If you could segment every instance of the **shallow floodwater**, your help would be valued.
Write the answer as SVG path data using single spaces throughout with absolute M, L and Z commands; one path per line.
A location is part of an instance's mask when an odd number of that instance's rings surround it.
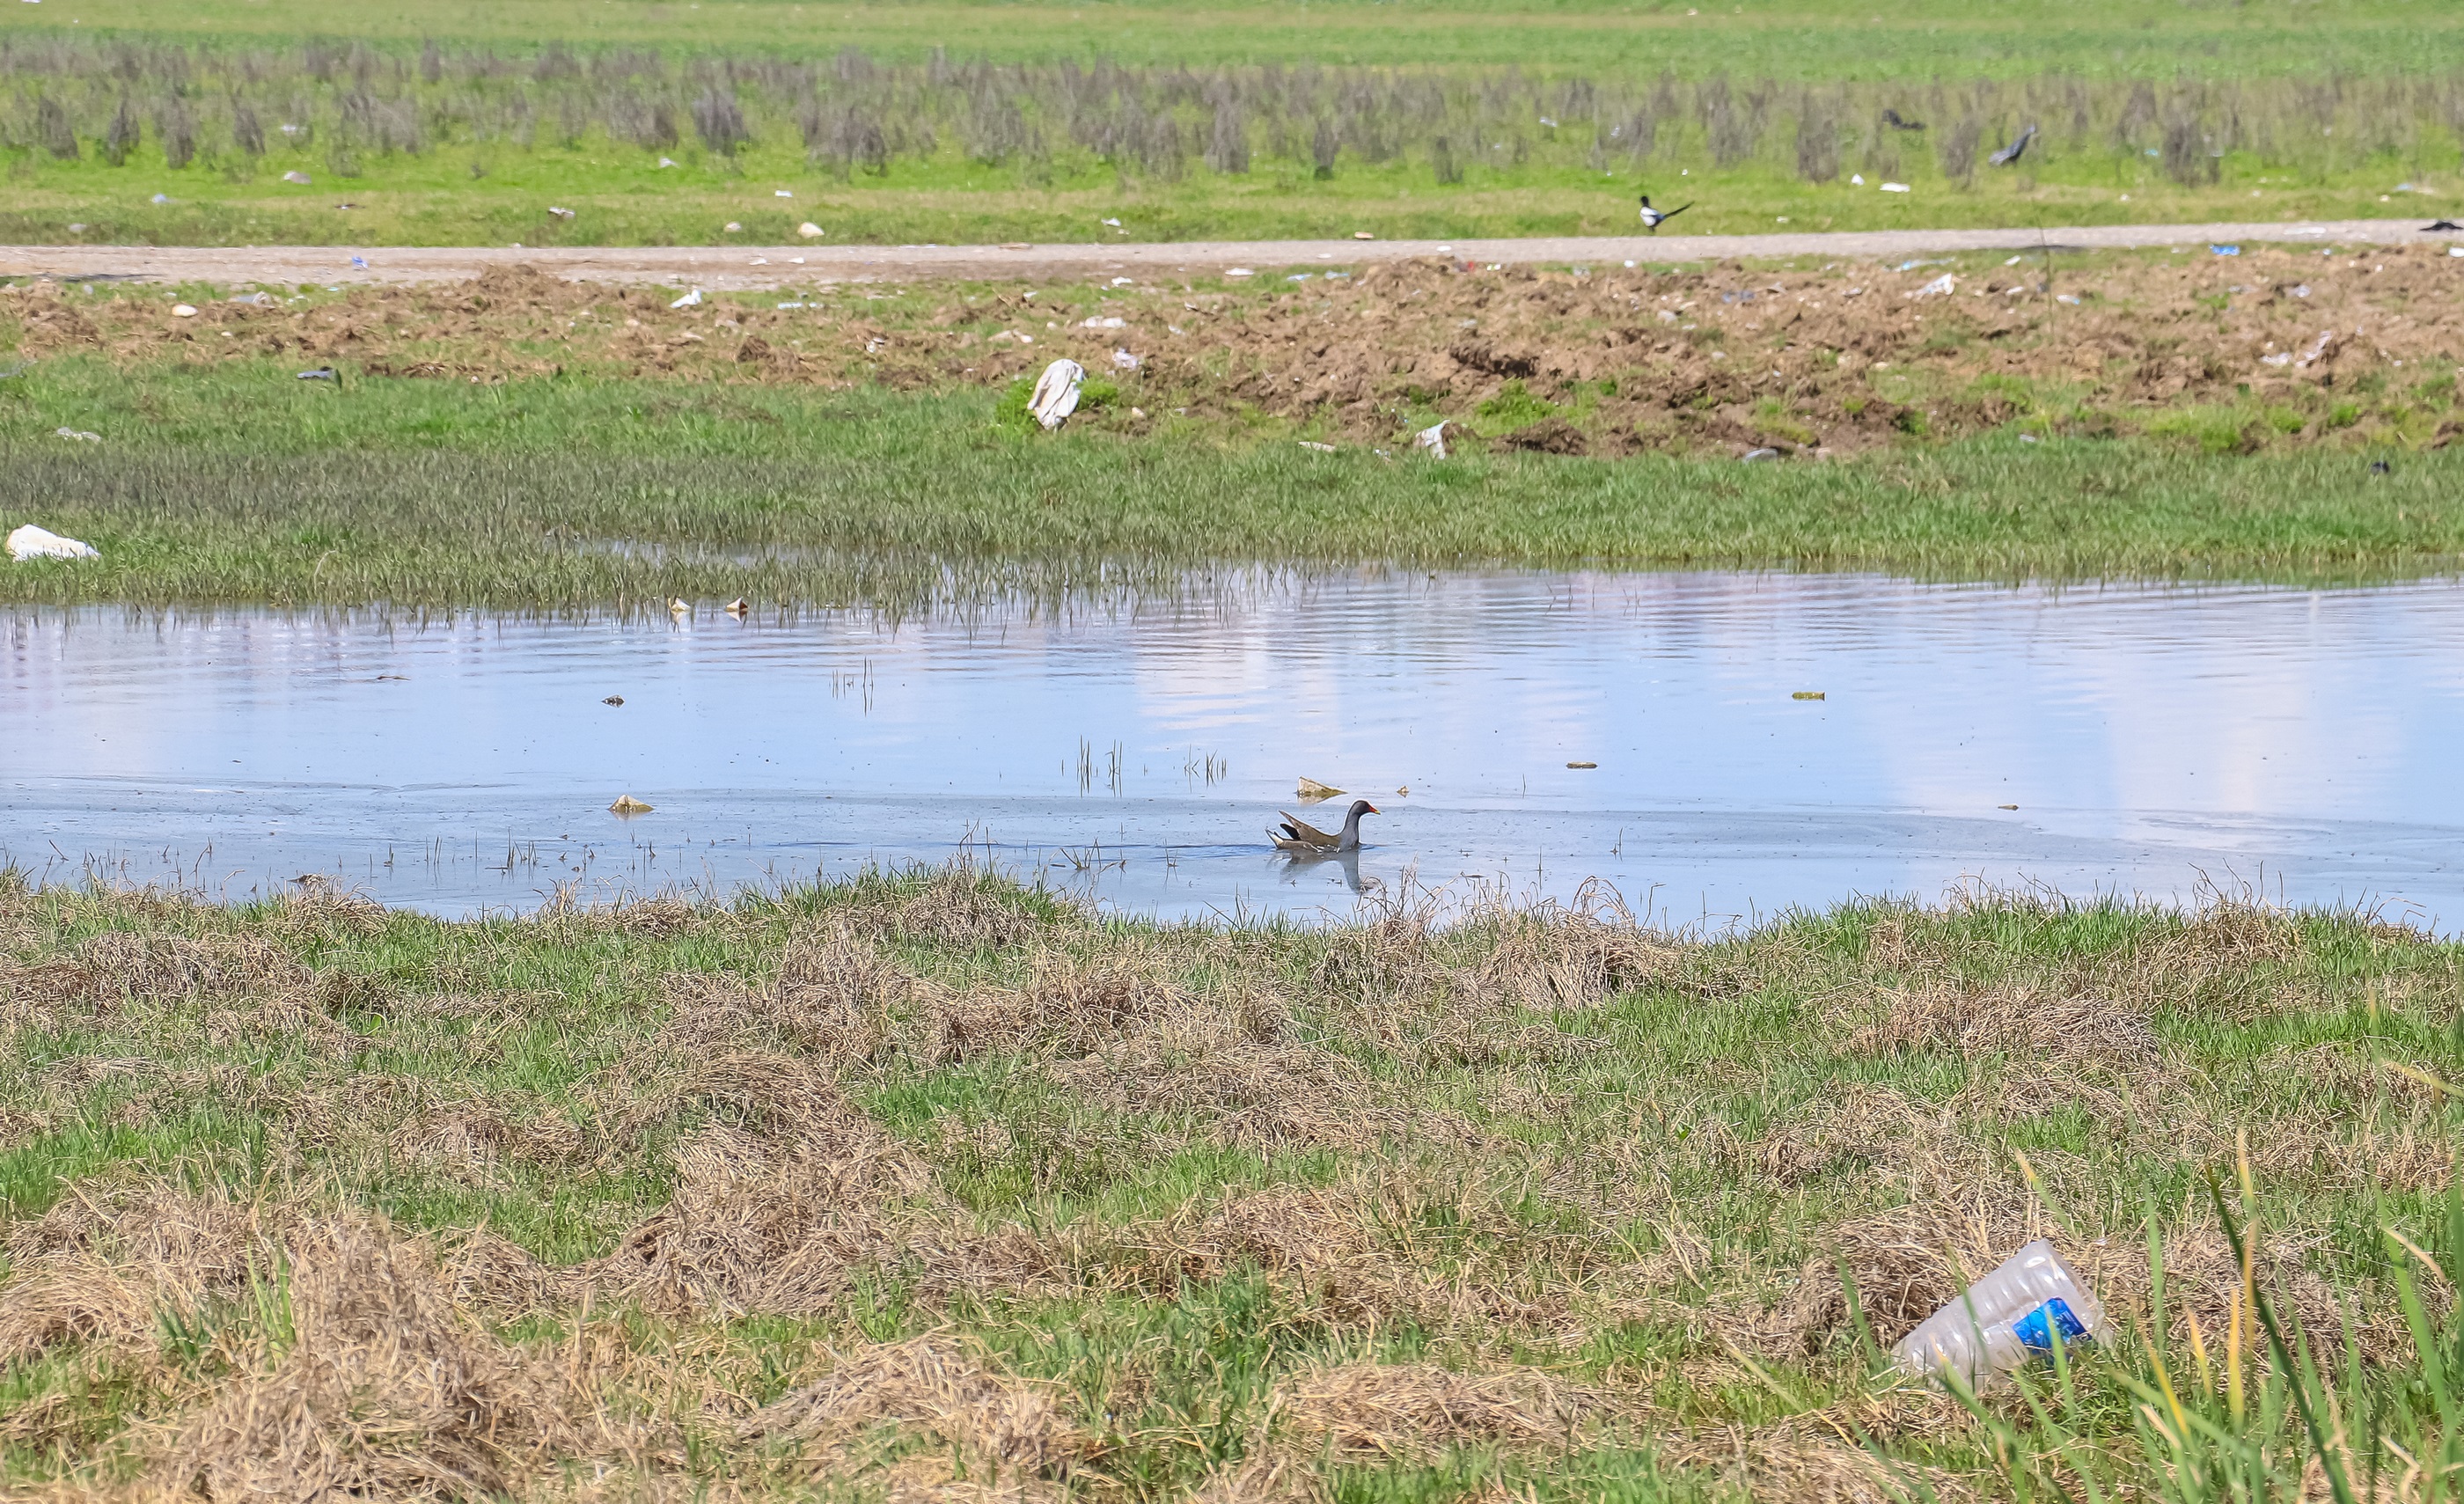
M 317 873 L 385 901 L 453 914 L 534 906 L 566 883 L 584 898 L 786 880 L 973 853 L 1129 912 L 1170 916 L 1350 913 L 1363 893 L 1567 897 L 1596 877 L 1652 922 L 1722 924 L 1863 894 L 1939 897 L 1974 881 L 2188 902 L 2213 889 L 2299 903 L 2378 905 L 2387 917 L 2452 929 L 2464 901 L 2464 587 L 2449 582 L 2369 589 L 1946 586 L 1842 576 L 1376 573 L 1299 580 L 1267 576 L 1173 606 L 887 622 L 860 612 L 741 624 L 707 607 L 688 622 L 563 622 L 473 616 L 421 623 L 247 611 L 165 617 L 104 611 L 0 613 L 0 855 L 49 879 L 175 881 L 238 898 Z M 1305 774 L 1376 801 L 1358 858 L 1293 864 L 1270 852 L 1264 834 Z M 605 809 L 622 793 L 656 807 L 627 820 Z

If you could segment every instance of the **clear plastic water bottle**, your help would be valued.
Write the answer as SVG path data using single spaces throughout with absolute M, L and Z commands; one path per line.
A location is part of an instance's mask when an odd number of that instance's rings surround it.
M 2060 1257 L 2047 1238 L 2032 1242 L 1903 1338 L 1893 1351 L 1902 1367 L 1922 1377 L 1938 1378 L 1947 1372 L 1958 1374 L 1972 1389 L 1981 1389 L 1999 1376 L 2036 1361 L 2050 1361 L 2057 1335 L 2067 1350 L 2107 1334 L 2102 1305 Z

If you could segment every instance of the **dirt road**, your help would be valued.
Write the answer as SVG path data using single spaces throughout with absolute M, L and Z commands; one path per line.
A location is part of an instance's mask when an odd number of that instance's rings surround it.
M 1908 231 L 1864 232 L 1413 241 L 1294 241 L 876 247 L 849 246 L 667 248 L 352 248 L 342 247 L 165 248 L 116 246 L 0 246 L 0 276 L 218 283 L 412 283 L 463 280 L 495 266 L 527 264 L 570 280 L 743 290 L 864 280 L 1070 278 L 1111 273 L 1222 273 L 1244 267 L 1262 272 L 1320 264 L 1356 265 L 1446 254 L 1485 264 L 1661 264 L 1744 258 L 1887 259 L 1961 251 L 2140 248 L 2233 243 L 2389 244 L 2464 239 L 2423 230 L 2420 216 L 2407 219 L 2233 224 Z

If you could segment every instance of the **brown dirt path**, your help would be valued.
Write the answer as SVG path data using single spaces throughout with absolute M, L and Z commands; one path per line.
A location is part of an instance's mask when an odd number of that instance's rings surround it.
M 1903 231 L 1860 232 L 1386 241 L 1299 241 L 968 246 L 849 246 L 655 248 L 476 247 L 455 248 L 0 246 L 0 276 L 103 277 L 170 282 L 246 283 L 410 283 L 464 280 L 497 266 L 527 265 L 570 280 L 742 290 L 850 281 L 1067 278 L 1115 272 L 1222 273 L 1241 266 L 1264 270 L 1320 264 L 1368 265 L 1448 254 L 1485 265 L 1647 264 L 1799 256 L 1882 259 L 1961 251 L 2058 249 L 2103 250 L 2218 243 L 2396 244 L 2464 239 L 2427 232 L 2413 219 L 2230 224 Z

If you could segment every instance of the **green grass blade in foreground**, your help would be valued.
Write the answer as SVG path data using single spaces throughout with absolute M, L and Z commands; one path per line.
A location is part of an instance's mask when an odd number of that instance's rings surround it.
M 541 381 L 485 390 L 441 384 L 364 382 L 338 394 L 236 368 L 119 384 L 57 361 L 0 414 L 0 525 L 32 521 L 97 544 L 101 560 L 0 569 L 0 600 L 62 604 L 209 602 L 599 609 L 684 596 L 807 606 L 857 600 L 908 605 L 996 593 L 1170 588 L 1182 572 L 1228 566 L 1787 567 L 1978 579 L 2151 578 L 2355 582 L 2450 574 L 2464 558 L 2464 454 L 2426 453 L 2381 477 L 2351 454 L 2202 457 L 2146 442 L 1973 440 L 1840 462 L 1743 466 L 1725 459 L 1467 456 L 1438 463 L 1186 433 L 1014 435 L 992 426 L 990 397 L 677 389 L 647 384 Z M 99 447 L 51 437 L 65 414 L 110 434 Z

